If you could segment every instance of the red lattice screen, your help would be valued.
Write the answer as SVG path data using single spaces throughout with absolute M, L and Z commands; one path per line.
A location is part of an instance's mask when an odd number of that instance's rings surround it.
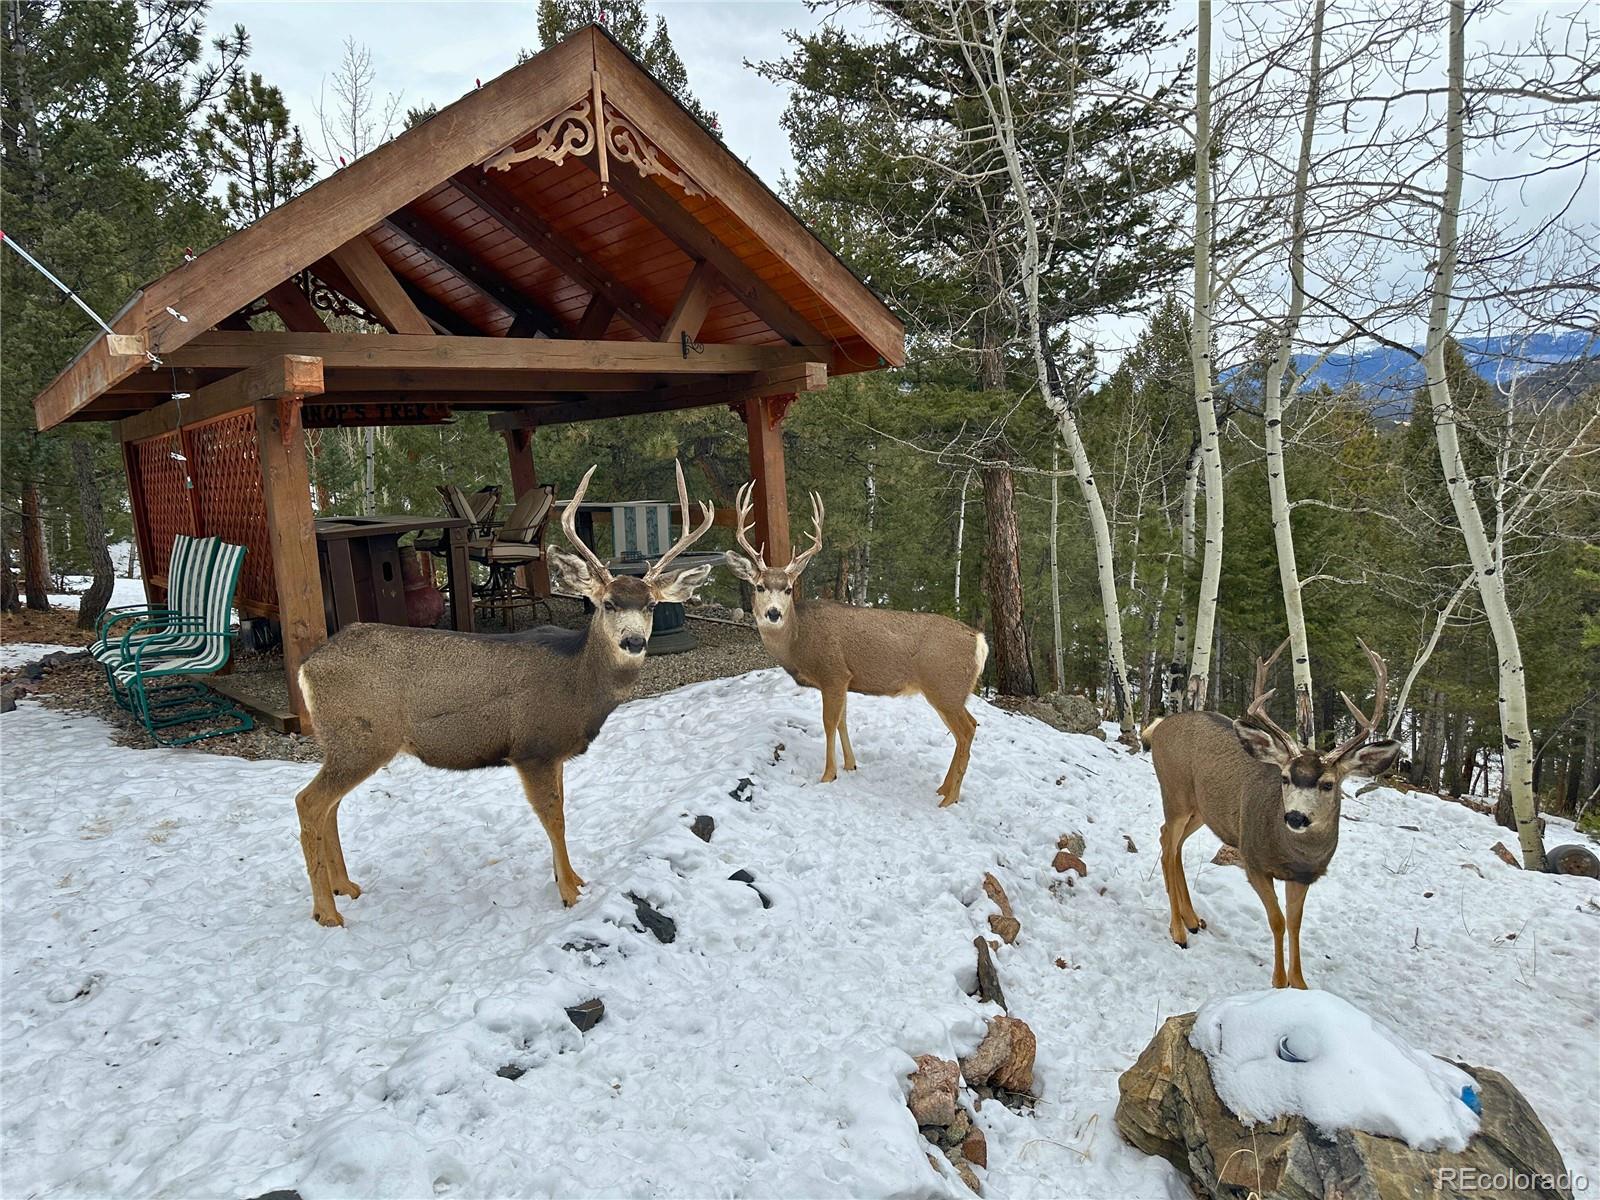
M 174 537 L 180 533 L 194 535 L 198 534 L 190 507 L 182 463 L 171 456 L 181 452 L 178 434 L 171 433 L 133 444 L 128 461 L 138 477 L 130 482 L 130 492 L 137 506 L 142 503 L 147 544 L 140 547 L 148 578 L 166 579 Z
M 238 600 L 246 607 L 276 608 L 277 596 L 260 472 L 254 413 L 246 409 L 188 430 L 189 451 L 203 533 L 247 547 L 238 590 Z
M 241 609 L 259 615 L 276 615 L 277 595 L 261 478 L 253 410 L 244 410 L 183 430 L 132 443 L 129 447 L 130 490 L 142 536 L 141 550 L 149 576 L 165 582 L 174 535 L 213 536 L 248 547 L 235 601 Z M 187 455 L 187 461 L 172 456 Z

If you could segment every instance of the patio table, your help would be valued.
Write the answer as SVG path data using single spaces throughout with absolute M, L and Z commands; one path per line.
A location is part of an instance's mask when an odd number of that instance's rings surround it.
M 444 534 L 452 629 L 473 631 L 473 607 L 467 553 L 469 521 L 460 517 L 397 515 L 320 517 L 315 523 L 329 635 L 358 620 L 408 626 L 398 542 L 403 535 L 426 530 L 440 530 Z

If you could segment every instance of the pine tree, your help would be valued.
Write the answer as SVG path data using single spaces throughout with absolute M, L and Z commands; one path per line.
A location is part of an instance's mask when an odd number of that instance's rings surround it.
M 260 73 L 235 74 L 219 108 L 208 113 L 198 139 L 198 149 L 227 180 L 227 197 L 230 220 L 237 226 L 248 225 L 303 190 L 315 176 L 315 165 L 307 152 L 298 126 L 293 126 L 280 88 L 265 84 Z

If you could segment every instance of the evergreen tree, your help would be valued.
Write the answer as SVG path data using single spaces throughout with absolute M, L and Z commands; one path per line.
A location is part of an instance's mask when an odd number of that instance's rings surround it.
M 220 106 L 208 113 L 198 139 L 198 150 L 226 179 L 229 217 L 235 226 L 246 226 L 303 190 L 315 177 L 315 165 L 305 148 L 299 127 L 291 124 L 288 110 L 279 88 L 265 84 L 260 73 L 235 74 Z

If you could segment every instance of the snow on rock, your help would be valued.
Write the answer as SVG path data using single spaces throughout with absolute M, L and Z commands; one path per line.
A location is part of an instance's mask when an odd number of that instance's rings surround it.
M 1166 1017 L 1268 982 L 1272 940 L 1244 873 L 1208 865 L 1218 842 L 1201 831 L 1186 853 L 1192 897 L 1210 926 L 1185 953 L 1171 943 L 1157 854 L 1160 799 L 1148 758 L 970 700 L 980 725 L 960 805 L 941 811 L 935 791 L 953 746 L 938 716 L 917 699 L 852 698 L 852 733 L 861 768 L 822 786 L 821 702 L 777 671 L 761 671 L 623 705 L 566 776 L 568 847 L 588 885 L 574 909 L 560 907 L 545 837 L 510 769 L 446 774 L 400 759 L 350 794 L 339 813 L 346 860 L 364 895 L 343 905 L 345 929 L 313 923 L 293 801 L 312 765 L 114 746 L 103 723 L 23 703 L 0 719 L 0 932 L 5 976 L 0 998 L 0 1166 L 9 1196 L 253 1195 L 293 1187 L 304 1196 L 971 1196 L 956 1178 L 935 1171 L 906 1102 L 916 1056 L 970 1057 L 999 1008 L 975 1000 L 974 936 L 989 935 L 985 872 L 1004 886 L 1022 933 L 994 953 L 1010 1010 L 1035 1033 L 1035 1108 L 1023 1114 L 991 1102 L 972 1114 L 986 1138 L 985 1194 L 1007 1198 L 1184 1196 L 1176 1170 L 1127 1146 L 1114 1127 L 1118 1080 Z M 1572 1170 L 1600 1178 L 1600 1085 L 1589 1052 L 1600 1024 L 1600 883 L 1512 870 L 1489 853 L 1494 823 L 1466 809 L 1379 789 L 1347 800 L 1339 855 L 1309 897 L 1302 940 L 1310 980 L 1377 1014 L 1405 1040 L 1506 1072 L 1543 1117 Z M 1081 831 L 1089 874 L 1069 889 L 1050 866 L 1059 837 Z M 676 941 L 664 945 L 640 925 L 631 893 L 676 922 Z M 563 1009 L 600 998 L 607 1018 L 580 1035 Z M 709 844 L 690 831 L 701 814 L 716 822 Z M 729 875 L 747 869 L 771 903 Z
M 85 647 L 59 644 L 27 643 L 12 642 L 0 644 L 0 670 L 14 668 L 40 659 L 49 654 L 59 652 L 78 653 Z
M 1416 1149 L 1461 1151 L 1479 1127 L 1479 1118 L 1463 1099 L 1464 1089 L 1475 1089 L 1475 1081 L 1462 1070 L 1414 1048 L 1396 1033 L 1340 997 L 1329 992 L 1280 989 L 1213 999 L 1200 1008 L 1189 1040 L 1207 1056 L 1218 1095 L 1234 1114 L 1248 1124 L 1265 1123 L 1281 1116 L 1301 1115 L 1329 1135 L 1348 1129 L 1397 1138 Z

